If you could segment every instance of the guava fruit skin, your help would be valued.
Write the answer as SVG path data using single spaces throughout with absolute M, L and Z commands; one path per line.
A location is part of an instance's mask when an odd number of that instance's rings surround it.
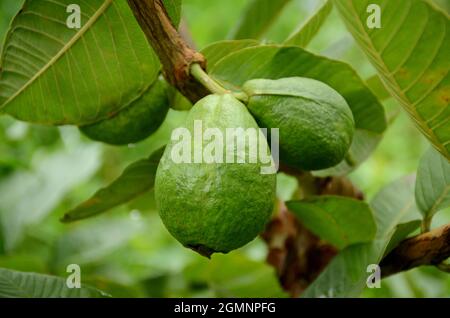
M 326 84 L 309 78 L 292 77 L 274 80 L 262 79 L 250 80 L 244 84 L 243 89 L 249 96 L 247 107 L 262 128 L 279 128 L 279 136 L 280 160 L 286 165 L 303 170 L 319 170 L 334 166 L 343 160 L 350 147 L 354 132 L 354 121 L 352 112 L 345 100 L 340 94 Z
M 251 163 L 174 163 L 171 158 L 171 150 L 174 143 L 170 142 L 166 148 L 157 170 L 155 185 L 155 196 L 161 218 L 169 232 L 180 242 L 185 246 L 195 250 L 203 255 L 208 256 L 214 252 L 226 253 L 242 246 L 252 240 L 263 230 L 271 215 L 275 198 L 276 174 L 261 174 L 260 164 Z M 203 128 L 218 128 L 225 134 L 224 129 L 237 127 L 248 128 L 258 128 L 256 123 L 244 105 L 230 95 L 209 95 L 195 104 L 188 116 L 185 127 L 192 131 L 194 120 L 202 120 Z
M 145 139 L 157 130 L 163 122 L 168 112 L 169 108 L 168 85 L 165 81 L 158 79 L 140 98 L 111 118 L 86 126 L 80 127 L 80 130 L 91 139 L 113 145 L 125 145 L 135 143 Z

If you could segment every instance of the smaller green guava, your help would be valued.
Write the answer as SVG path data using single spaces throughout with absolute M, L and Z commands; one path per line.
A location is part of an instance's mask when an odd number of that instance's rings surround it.
M 168 84 L 163 79 L 158 79 L 142 96 L 113 117 L 87 126 L 80 127 L 80 130 L 91 139 L 113 145 L 123 145 L 135 143 L 143 140 L 149 136 L 157 130 L 163 122 L 169 110 Z
M 302 170 L 319 170 L 334 166 L 343 160 L 347 153 L 352 142 L 355 126 L 352 112 L 345 99 L 332 88 L 324 83 L 308 78 L 293 77 L 274 80 L 266 79 L 255 79 L 247 81 L 243 86 L 243 90 L 248 96 L 247 107 L 262 128 L 279 128 L 279 142 L 280 158 L 283 163 Z

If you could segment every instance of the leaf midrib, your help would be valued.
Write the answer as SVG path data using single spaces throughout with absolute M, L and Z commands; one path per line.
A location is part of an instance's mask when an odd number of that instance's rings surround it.
M 44 67 L 40 70 L 26 83 L 22 87 L 0 106 L 0 109 L 4 107 L 18 96 L 34 82 L 38 78 L 48 70 L 52 66 L 73 46 L 90 28 L 98 19 L 108 8 L 112 4 L 113 0 L 105 0 L 103 4 L 99 8 L 79 31 L 75 34 L 73 38 L 68 41 L 55 56 L 50 59 Z

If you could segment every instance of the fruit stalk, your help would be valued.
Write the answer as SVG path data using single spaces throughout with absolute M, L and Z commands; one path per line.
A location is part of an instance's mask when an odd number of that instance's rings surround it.
M 212 93 L 220 95 L 225 94 L 231 94 L 237 99 L 244 103 L 244 104 L 248 102 L 248 95 L 243 92 L 233 92 L 225 88 L 218 83 L 205 72 L 199 64 L 192 64 L 190 72 L 193 77 L 207 89 Z
M 192 64 L 190 71 L 191 75 L 200 83 L 212 93 L 221 95 L 230 93 L 230 91 L 224 88 L 212 79 L 202 68 L 198 63 L 194 63 L 196 64 Z

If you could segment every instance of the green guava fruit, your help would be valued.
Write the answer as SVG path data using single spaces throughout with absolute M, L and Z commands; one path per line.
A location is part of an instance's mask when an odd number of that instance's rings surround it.
M 124 145 L 138 142 L 145 139 L 157 130 L 163 122 L 169 110 L 168 84 L 164 80 L 159 79 L 138 99 L 117 114 L 113 117 L 87 126 L 80 127 L 80 130 L 91 139 L 114 145 Z
M 350 147 L 354 132 L 354 121 L 352 112 L 344 98 L 337 92 L 326 84 L 309 78 L 292 77 L 274 80 L 264 79 L 256 79 L 247 81 L 243 86 L 243 90 L 249 97 L 247 107 L 262 128 L 279 128 L 279 142 L 280 160 L 289 166 L 303 170 L 319 170 L 334 166 L 344 159 Z
M 250 151 L 250 143 L 246 141 L 245 146 L 238 148 L 238 138 L 245 138 L 244 131 L 259 130 L 257 124 L 244 105 L 231 95 L 210 95 L 197 102 L 190 111 L 183 129 L 184 133 L 183 145 L 191 144 L 183 161 L 173 158 L 181 153 L 180 146 L 181 138 L 174 138 L 174 132 L 170 142 L 167 146 L 157 169 L 155 184 L 155 197 L 163 223 L 171 234 L 186 247 L 190 248 L 208 257 L 215 252 L 226 253 L 242 246 L 252 240 L 263 230 L 271 215 L 275 197 L 276 173 L 262 174 L 261 167 L 266 165 L 259 161 L 250 164 L 248 159 L 238 164 L 238 158 L 243 159 Z M 205 157 L 195 159 L 195 153 L 203 155 L 212 144 L 216 148 L 211 154 L 223 153 L 214 160 L 209 160 Z M 233 142 L 229 134 L 228 128 L 244 128 L 236 132 L 237 137 Z M 211 128 L 215 130 L 214 138 L 208 139 L 206 131 Z M 262 135 L 259 139 L 270 154 L 266 138 Z M 196 148 L 195 139 L 201 142 L 202 153 Z M 234 158 L 234 162 L 226 158 L 228 154 Z M 195 128 L 201 120 L 201 130 Z M 202 137 L 198 137 L 198 131 L 206 134 Z

